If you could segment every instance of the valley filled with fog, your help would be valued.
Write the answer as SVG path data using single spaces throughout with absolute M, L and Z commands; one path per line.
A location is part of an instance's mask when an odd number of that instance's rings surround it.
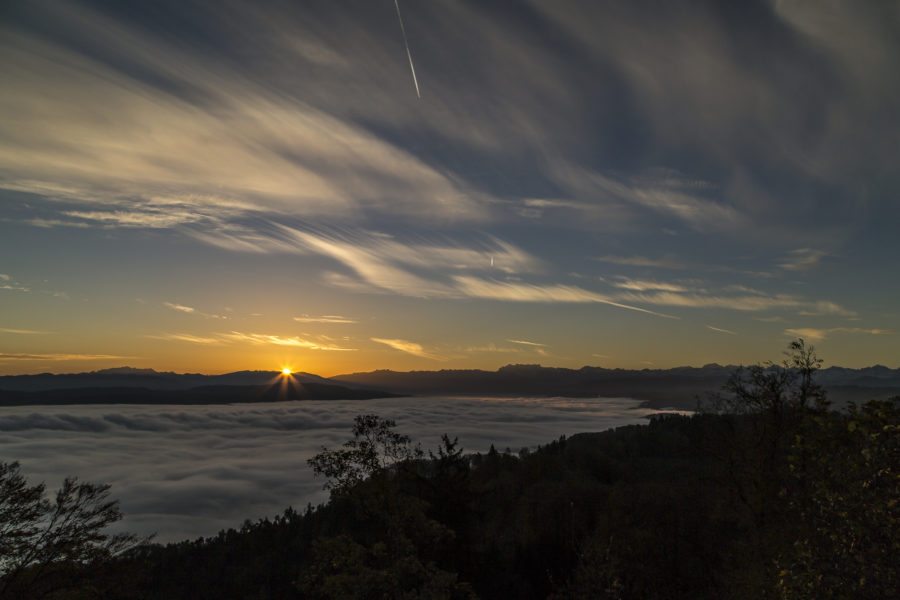
M 70 474 L 86 481 L 112 484 L 112 496 L 120 500 L 125 517 L 117 528 L 145 535 L 156 533 L 155 541 L 164 542 L 213 535 L 223 528 L 238 527 L 244 520 L 276 515 L 289 506 L 302 511 L 307 503 L 318 504 L 328 496 L 305 462 L 325 445 L 333 449 L 349 439 L 354 415 L 374 414 L 397 421 L 397 431 L 409 435 L 426 450 L 437 446 L 443 433 L 458 438 L 466 452 L 486 452 L 492 443 L 500 451 L 544 444 L 563 436 L 641 422 L 657 410 L 641 408 L 638 401 L 626 398 L 576 398 L 411 397 L 360 401 L 316 401 L 196 406 L 108 405 L 0 407 L 0 444 L 5 462 L 17 460 L 33 484 L 43 480 L 52 491 Z

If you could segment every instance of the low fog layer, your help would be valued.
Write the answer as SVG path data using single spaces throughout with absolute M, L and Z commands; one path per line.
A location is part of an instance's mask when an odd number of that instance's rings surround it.
M 223 528 L 239 526 L 243 520 L 276 515 L 290 505 L 298 509 L 326 500 L 321 479 L 316 479 L 305 462 L 325 445 L 333 449 L 348 439 L 355 414 L 373 413 L 396 420 L 399 432 L 408 434 L 425 448 L 436 448 L 443 433 L 458 437 L 466 452 L 485 452 L 492 443 L 500 450 L 537 446 L 566 435 L 640 422 L 654 410 L 638 408 L 638 402 L 627 398 L 442 398 L 434 397 L 352 401 L 315 401 L 245 405 L 179 406 L 126 405 L 19 407 L 0 409 L 0 445 L 3 461 L 19 460 L 32 482 L 43 481 L 53 490 L 69 474 L 84 480 L 111 484 L 113 496 L 119 499 L 126 517 L 119 528 L 142 534 L 156 533 L 156 541 L 163 542 L 213 535 Z

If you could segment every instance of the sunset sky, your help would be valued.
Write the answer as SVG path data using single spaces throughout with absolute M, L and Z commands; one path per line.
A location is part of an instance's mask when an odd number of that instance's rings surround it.
M 51 2 L 5 2 L 0 10 L 0 374 L 85 371 L 125 365 L 206 373 L 289 367 L 325 375 L 376 369 L 496 368 L 507 363 L 636 368 L 773 360 L 798 335 L 813 343 L 829 365 L 900 367 L 900 4 L 850 1 L 668 2 L 399 0 L 409 55 L 392 0 L 259 2 Z

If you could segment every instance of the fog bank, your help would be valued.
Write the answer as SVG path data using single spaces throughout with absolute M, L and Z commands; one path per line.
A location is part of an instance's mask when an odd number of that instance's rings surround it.
M 223 528 L 239 526 L 243 520 L 275 515 L 290 505 L 298 509 L 326 500 L 322 479 L 316 479 L 305 462 L 325 445 L 333 449 L 348 439 L 355 415 L 369 413 L 396 420 L 398 431 L 409 435 L 424 448 L 436 448 L 443 433 L 458 438 L 466 452 L 485 452 L 493 443 L 498 450 L 537 446 L 567 435 L 641 422 L 654 410 L 638 408 L 638 401 L 625 398 L 481 398 L 416 397 L 360 401 L 312 401 L 262 404 L 197 406 L 101 405 L 0 408 L 0 460 L 18 460 L 31 482 L 43 481 L 54 490 L 68 474 L 85 481 L 109 483 L 126 516 L 120 528 L 144 535 L 154 533 L 160 542 L 213 535 Z

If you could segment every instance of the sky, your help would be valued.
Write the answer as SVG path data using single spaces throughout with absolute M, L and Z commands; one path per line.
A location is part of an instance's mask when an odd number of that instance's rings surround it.
M 73 372 L 123 366 L 206 373 L 289 367 L 326 376 L 375 369 L 495 368 L 509 363 L 646 368 L 775 361 L 792 338 L 804 337 L 830 365 L 899 367 L 900 211 L 900 3 L 851 1 L 669 2 L 410 0 L 296 0 L 289 2 L 56 2 L 5 2 L 0 10 L 0 373 Z

